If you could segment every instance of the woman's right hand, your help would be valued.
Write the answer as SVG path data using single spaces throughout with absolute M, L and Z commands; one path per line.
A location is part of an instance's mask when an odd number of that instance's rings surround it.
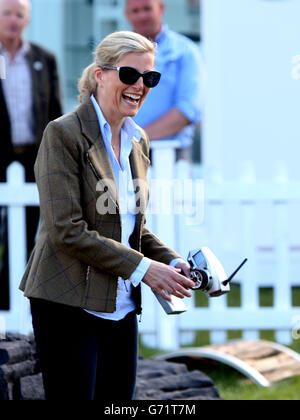
M 181 270 L 167 265 L 159 262 L 153 261 L 144 277 L 143 282 L 156 292 L 166 300 L 171 301 L 170 295 L 173 295 L 177 297 L 182 299 L 185 297 L 192 297 L 192 294 L 188 290 L 195 286 L 194 282 L 186 277 L 180 274 Z

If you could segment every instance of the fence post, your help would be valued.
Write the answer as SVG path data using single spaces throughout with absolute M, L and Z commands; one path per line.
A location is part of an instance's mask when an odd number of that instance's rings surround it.
M 291 280 L 289 240 L 289 207 L 287 198 L 282 193 L 282 199 L 275 201 L 274 206 L 275 215 L 274 222 L 275 227 L 274 230 L 276 278 L 274 290 L 274 309 L 280 311 L 289 311 L 292 307 L 292 297 Z M 288 171 L 285 165 L 279 165 L 276 180 L 275 186 L 277 190 L 283 189 L 284 191 L 289 181 Z M 292 343 L 292 336 L 291 328 L 286 330 L 277 330 L 275 335 L 278 342 L 288 345 Z
M 180 145 L 175 141 L 169 141 L 155 141 L 151 142 L 152 158 L 153 163 L 151 172 L 152 176 L 151 181 L 155 180 L 155 185 L 159 191 L 160 187 L 166 185 L 172 188 L 172 183 L 176 178 L 176 148 Z M 162 308 L 158 308 L 155 312 L 156 321 L 157 341 L 158 347 L 164 350 L 174 350 L 179 348 L 179 321 L 177 316 L 167 316 L 162 310 Z M 158 214 L 152 214 L 153 233 L 157 234 L 161 240 L 165 242 L 167 246 L 178 251 L 178 241 L 176 237 L 177 228 L 176 223 L 176 215 L 174 214 L 172 206 L 169 208 L 159 208 Z M 150 191 L 153 200 L 157 192 Z M 172 189 L 169 197 L 172 201 Z
M 9 275 L 10 297 L 10 304 L 12 320 L 7 325 L 7 330 L 18 331 L 16 332 L 27 334 L 30 320 L 29 306 L 27 301 L 19 289 L 19 285 L 25 270 L 27 254 L 26 237 L 26 227 L 25 206 L 16 204 L 8 207 L 8 238 L 9 260 Z M 14 162 L 7 170 L 7 183 L 10 188 L 22 189 L 25 182 L 25 172 L 23 167 L 18 163 Z
M 224 225 L 225 221 L 223 216 L 224 212 L 224 202 L 220 201 L 216 201 L 214 202 L 210 202 L 209 210 L 211 213 L 210 215 L 213 221 L 210 232 L 213 249 L 216 255 L 221 255 L 221 250 L 220 241 L 223 241 Z M 209 300 L 209 309 L 212 311 L 217 311 L 221 310 L 225 311 L 227 306 L 227 296 L 223 296 L 218 298 L 213 298 Z M 227 338 L 227 332 L 223 330 L 216 330 L 218 329 L 210 331 L 210 340 L 212 344 L 224 343 Z
M 276 238 L 275 242 L 276 246 L 275 254 L 276 258 L 276 279 L 274 291 L 274 303 L 275 311 L 278 310 L 288 311 L 292 306 L 292 302 L 290 278 L 289 254 L 288 235 L 287 229 L 288 223 L 287 204 L 284 202 L 277 202 L 275 205 L 275 232 Z M 291 344 L 292 339 L 291 330 L 276 330 L 276 337 L 277 341 L 283 344 Z
M 259 294 L 257 276 L 257 259 L 256 240 L 255 229 L 257 220 L 256 209 L 256 204 L 255 197 L 252 196 L 253 188 L 256 182 L 256 176 L 255 169 L 252 162 L 246 162 L 243 168 L 243 172 L 241 176 L 241 182 L 244 183 L 245 188 L 248 188 L 251 192 L 247 198 L 247 199 L 241 202 L 243 219 L 243 228 L 242 237 L 244 244 L 245 255 L 249 260 L 244 270 L 244 274 L 243 281 L 241 285 L 241 290 L 242 308 L 249 312 L 253 311 L 254 312 L 259 309 Z M 243 331 L 243 339 L 248 340 L 259 340 L 259 330 L 253 330 L 249 328 Z

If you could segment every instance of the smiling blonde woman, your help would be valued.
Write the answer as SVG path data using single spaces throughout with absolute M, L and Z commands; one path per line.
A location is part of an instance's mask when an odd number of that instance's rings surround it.
M 147 170 L 149 166 L 149 142 L 145 132 L 130 119 L 137 114 L 149 91 L 159 83 L 160 75 L 155 69 L 155 50 L 153 44 L 142 36 L 129 32 L 110 34 L 97 48 L 94 63 L 85 70 L 79 84 L 81 104 L 76 110 L 49 124 L 45 132 L 35 167 L 36 180 L 39 189 L 41 212 L 41 226 L 36 246 L 30 260 L 20 287 L 30 299 L 34 331 L 41 364 L 47 400 L 131 400 L 134 395 L 138 348 L 137 314 L 141 314 L 141 286 L 142 282 L 169 300 L 168 293 L 181 298 L 192 296 L 187 289 L 195 284 L 188 279 L 189 267 L 174 251 L 168 248 L 145 227 L 145 213 L 148 203 Z M 180 274 L 182 269 L 186 276 Z

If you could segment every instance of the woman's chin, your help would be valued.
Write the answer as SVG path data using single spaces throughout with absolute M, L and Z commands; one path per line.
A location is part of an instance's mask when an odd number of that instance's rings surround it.
M 129 117 L 131 117 L 132 118 L 136 116 L 139 110 L 139 107 L 135 107 L 137 108 L 127 108 L 123 115 Z
M 133 103 L 129 101 L 125 100 L 123 100 L 122 106 L 123 114 L 129 117 L 135 117 L 137 114 L 140 108 L 142 103 L 141 101 L 138 103 Z

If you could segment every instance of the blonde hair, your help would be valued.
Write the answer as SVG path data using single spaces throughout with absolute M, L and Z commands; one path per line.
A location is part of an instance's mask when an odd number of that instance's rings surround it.
M 78 84 L 79 96 L 78 98 L 80 103 L 83 103 L 86 99 L 90 98 L 91 94 L 96 94 L 97 87 L 97 83 L 94 76 L 94 71 L 97 67 L 106 66 L 111 66 L 117 63 L 128 53 L 145 53 L 149 52 L 155 55 L 155 45 L 142 35 L 128 31 L 123 31 L 119 32 L 116 32 L 109 35 L 99 44 L 94 53 L 95 58 L 93 63 L 84 70 Z

